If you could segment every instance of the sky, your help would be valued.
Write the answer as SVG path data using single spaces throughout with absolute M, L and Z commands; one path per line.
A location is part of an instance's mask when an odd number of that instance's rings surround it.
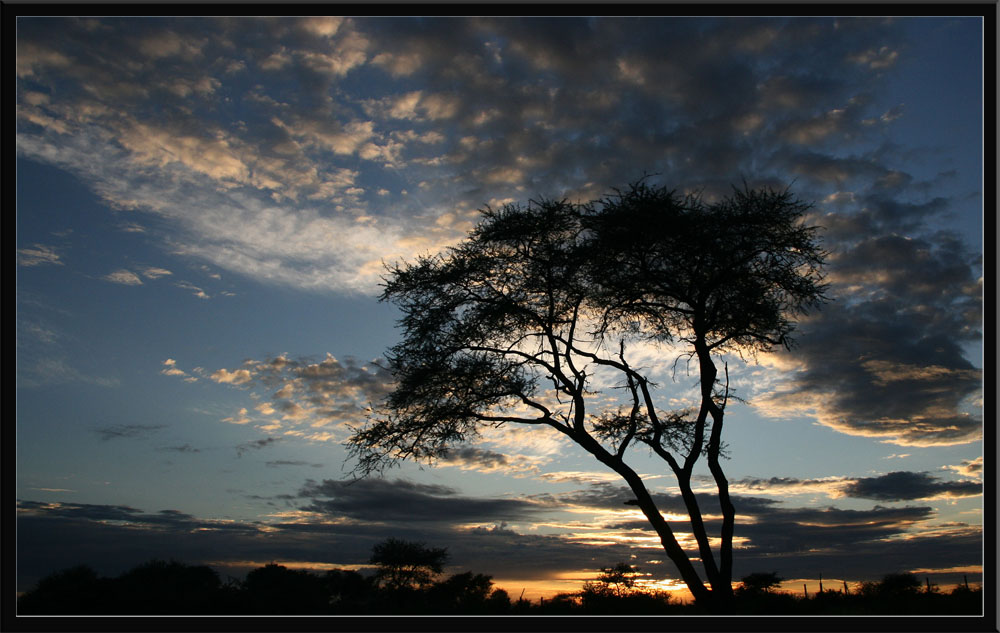
M 745 402 L 727 408 L 728 475 L 737 512 L 734 576 L 777 571 L 791 591 L 875 580 L 890 572 L 911 571 L 943 587 L 981 580 L 983 557 L 983 19 L 974 17 L 905 18 L 372 18 L 16 18 L 16 466 L 18 590 L 26 590 L 46 574 L 83 562 L 110 576 L 155 557 L 213 566 L 225 578 L 273 561 L 298 569 L 365 568 L 373 545 L 391 536 L 449 549 L 449 573 L 484 572 L 516 598 L 573 591 L 619 560 L 639 566 L 646 586 L 683 592 L 679 577 L 614 474 L 550 429 L 508 427 L 485 434 L 432 466 L 408 464 L 356 483 L 343 442 L 394 384 L 377 359 L 400 338 L 397 308 L 377 300 L 385 267 L 459 244 L 485 207 L 543 197 L 590 201 L 639 179 L 714 199 L 743 184 L 786 188 L 812 205 L 806 221 L 821 228 L 832 302 L 798 322 L 796 348 L 749 358 L 727 357 L 732 386 Z M 637 350 L 664 403 L 691 402 L 697 377 L 672 348 Z M 665 465 L 637 454 L 638 466 L 675 528 L 683 534 L 682 505 Z M 706 470 L 695 477 L 708 509 L 712 487 Z M 718 529 L 718 512 L 707 511 L 710 529 Z

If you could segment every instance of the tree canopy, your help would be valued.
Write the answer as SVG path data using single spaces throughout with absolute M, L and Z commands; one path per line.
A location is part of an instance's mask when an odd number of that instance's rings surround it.
M 732 597 L 732 540 L 735 514 L 721 462 L 724 412 L 730 398 L 728 374 L 721 381 L 713 357 L 727 350 L 753 353 L 791 344 L 795 318 L 823 302 L 822 267 L 824 256 L 814 229 L 802 223 L 807 206 L 786 191 L 742 188 L 713 203 L 640 181 L 589 204 L 547 199 L 483 209 L 481 221 L 464 242 L 446 251 L 389 268 L 381 298 L 401 308 L 402 340 L 386 354 L 398 386 L 348 441 L 361 475 L 379 471 L 403 458 L 430 461 L 445 456 L 450 447 L 474 440 L 484 427 L 520 423 L 558 430 L 624 479 L 667 553 L 698 601 Z M 663 410 L 648 374 L 630 362 L 630 350 L 638 343 L 660 346 L 680 344 L 699 367 L 698 405 L 684 410 Z M 634 446 L 643 446 L 665 462 L 674 475 L 689 515 L 709 590 L 657 507 L 644 482 L 628 461 Z M 715 480 L 722 519 L 718 558 L 713 551 L 691 480 L 694 464 L 704 456 Z M 609 408 L 595 376 L 617 375 L 614 387 L 625 396 Z
M 378 585 L 394 590 L 416 587 L 422 587 L 428 584 L 441 572 L 448 557 L 446 548 L 432 548 L 419 543 L 391 538 L 374 546 L 369 562 L 378 566 L 374 579 Z

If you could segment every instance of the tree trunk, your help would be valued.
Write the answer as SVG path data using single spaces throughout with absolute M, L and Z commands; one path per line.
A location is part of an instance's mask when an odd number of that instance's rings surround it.
M 695 350 L 699 359 L 702 405 L 712 417 L 712 427 L 708 445 L 708 465 L 716 483 L 721 510 L 723 517 L 720 538 L 718 578 L 712 585 L 718 601 L 727 602 L 733 598 L 732 579 L 732 545 L 735 523 L 735 509 L 730 499 L 728 482 L 720 463 L 721 439 L 723 426 L 724 412 L 714 400 L 713 392 L 717 376 L 717 369 L 712 360 L 710 351 L 703 337 L 699 336 L 695 342 Z
M 697 602 L 703 604 L 713 603 L 713 594 L 704 584 L 691 561 L 678 542 L 670 526 L 660 513 L 640 476 L 620 459 L 609 452 L 588 434 L 576 432 L 562 427 L 560 429 L 586 450 L 621 476 L 629 486 L 636 498 L 638 506 L 658 535 L 665 552 L 675 566 Z

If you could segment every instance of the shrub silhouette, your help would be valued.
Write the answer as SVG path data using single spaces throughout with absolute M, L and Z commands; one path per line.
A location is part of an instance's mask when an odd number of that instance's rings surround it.
M 272 563 L 249 572 L 243 584 L 245 599 L 250 612 L 269 615 L 320 614 L 328 612 L 330 604 L 330 595 L 327 585 L 322 578 L 308 571 L 290 569 L 284 566 Z
M 99 578 L 95 570 L 85 564 L 56 572 L 42 579 L 35 588 L 24 595 L 18 600 L 18 613 L 32 615 L 37 614 L 70 615 L 82 614 L 87 615 L 104 612 L 111 607 L 110 600 L 111 589 L 109 580 Z
M 372 584 L 368 578 L 353 570 L 332 569 L 327 571 L 323 577 L 327 598 L 327 603 L 332 613 L 353 614 L 365 613 L 373 609 L 374 592 Z
M 769 593 L 775 588 L 781 584 L 785 579 L 773 572 L 769 573 L 758 572 L 747 575 L 741 578 L 741 584 L 737 591 L 738 594 L 747 595 L 757 595 L 765 593 Z
M 433 612 L 448 613 L 481 614 L 506 612 L 510 606 L 510 598 L 504 590 L 493 590 L 491 576 L 468 571 L 454 575 L 431 586 L 427 592 L 428 604 Z
M 638 583 L 629 584 L 636 570 L 625 563 L 602 569 L 598 580 L 585 583 L 580 591 L 559 594 L 533 603 L 520 598 L 514 604 L 505 590 L 494 587 L 490 576 L 468 571 L 422 585 L 382 586 L 356 571 L 335 569 L 319 574 L 272 563 L 251 571 L 244 581 L 221 584 L 217 572 L 206 566 L 152 560 L 113 578 L 102 578 L 90 566 L 80 565 L 50 574 L 17 600 L 18 615 L 186 615 L 211 614 L 306 615 L 342 614 L 541 615 L 697 615 L 717 613 L 703 605 L 672 602 L 669 592 L 644 590 Z M 981 587 L 960 586 L 948 593 L 922 590 L 919 578 L 912 574 L 887 574 L 881 581 L 862 583 L 858 592 L 822 591 L 807 597 L 773 590 L 778 574 L 770 573 L 746 576 L 729 613 L 771 615 L 981 615 L 984 599 Z
M 170 614 L 183 613 L 202 614 L 212 612 L 216 607 L 216 600 L 221 584 L 218 574 L 208 566 L 191 566 L 175 561 L 164 561 L 155 559 L 128 571 L 114 581 L 114 600 L 120 613 L 137 614 Z

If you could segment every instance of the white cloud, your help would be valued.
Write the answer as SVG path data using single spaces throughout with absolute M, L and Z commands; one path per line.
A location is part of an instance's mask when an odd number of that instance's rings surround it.
M 983 470 L 984 458 L 982 456 L 969 460 L 964 460 L 958 465 L 952 465 L 944 466 L 944 469 L 951 470 L 965 476 L 981 479 L 983 474 Z
M 27 42 L 19 40 L 17 46 L 16 73 L 19 78 L 26 78 L 34 76 L 36 72 L 50 67 L 63 68 L 72 65 L 70 58 L 57 51 L 33 42 Z
M 293 59 L 283 47 L 282 48 L 274 52 L 259 63 L 260 69 L 268 71 L 275 71 L 280 70 L 290 64 Z
M 161 277 L 166 276 L 172 275 L 171 271 L 162 268 L 152 267 L 148 267 L 141 272 L 146 277 L 150 279 L 157 279 Z
M 304 19 L 302 23 L 302 28 L 312 34 L 324 37 L 330 37 L 336 34 L 344 20 L 342 17 L 332 17 L 325 16 L 321 17 L 312 17 Z
M 152 58 L 179 56 L 190 58 L 200 56 L 204 41 L 191 38 L 186 38 L 172 31 L 162 31 L 142 39 L 139 44 L 139 51 Z
M 117 387 L 120 383 L 117 378 L 109 378 L 88 374 L 73 367 L 65 358 L 57 357 L 46 357 L 31 363 L 20 364 L 18 368 L 17 379 L 18 385 L 29 386 L 36 386 L 69 382 L 81 382 L 93 384 L 105 387 Z
M 883 46 L 876 50 L 873 48 L 851 55 L 847 58 L 853 62 L 865 66 L 873 70 L 881 70 L 889 68 L 895 64 L 898 59 L 899 55 L 898 51 L 890 50 L 889 46 Z
M 247 414 L 248 414 L 248 410 L 245 408 L 241 408 L 237 414 L 231 417 L 223 418 L 223 421 L 228 423 L 240 425 L 244 425 L 250 423 L 251 421 Z
M 260 429 L 269 433 L 279 432 L 316 441 L 327 441 L 338 435 L 337 430 L 347 425 L 363 422 L 369 403 L 380 401 L 391 388 L 392 376 L 374 364 L 363 364 L 351 358 L 342 361 L 328 354 L 322 361 L 294 360 L 281 356 L 264 361 L 247 361 L 239 368 L 232 370 L 222 368 L 208 376 L 217 383 L 245 387 L 263 387 L 270 395 L 267 399 L 252 406 L 264 418 L 251 419 L 246 409 L 224 421 L 241 424 L 252 422 Z M 250 394 L 255 399 L 259 397 L 256 391 Z
M 121 269 L 105 276 L 104 279 L 108 281 L 125 285 L 142 285 L 142 282 L 138 275 L 126 269 Z
M 177 367 L 176 366 L 176 360 L 167 358 L 163 363 L 165 369 L 161 370 L 161 374 L 169 376 L 173 376 L 184 377 L 185 382 L 195 382 L 199 379 L 189 375 L 185 372 Z
M 410 76 L 419 69 L 422 64 L 422 58 L 420 54 L 415 52 L 400 54 L 380 53 L 372 59 L 372 63 L 382 67 L 389 71 L 394 77 Z
M 173 285 L 191 291 L 193 295 L 201 299 L 210 299 L 210 296 L 203 291 L 202 289 L 187 282 L 178 282 Z
M 42 264 L 46 264 L 63 265 L 59 254 L 51 247 L 39 244 L 35 244 L 33 248 L 24 248 L 17 251 L 18 256 L 17 261 L 20 266 L 34 266 Z
M 226 384 L 240 385 L 245 384 L 251 381 L 253 377 L 249 371 L 245 369 L 238 369 L 232 372 L 224 368 L 210 374 L 210 378 L 216 382 Z
M 123 129 L 117 140 L 126 148 L 130 150 L 134 159 L 148 166 L 163 168 L 173 163 L 179 163 L 195 172 L 203 174 L 215 180 L 225 182 L 244 183 L 248 181 L 249 169 L 237 154 L 227 139 L 221 135 L 215 138 L 203 138 L 190 135 L 179 135 L 174 131 L 139 122 L 135 122 Z
M 276 116 L 271 121 L 301 142 L 322 148 L 332 150 L 335 154 L 348 155 L 354 154 L 358 148 L 373 136 L 374 121 L 351 121 L 338 128 L 332 128 L 329 122 L 313 120 L 297 119 L 290 123 L 285 122 Z

